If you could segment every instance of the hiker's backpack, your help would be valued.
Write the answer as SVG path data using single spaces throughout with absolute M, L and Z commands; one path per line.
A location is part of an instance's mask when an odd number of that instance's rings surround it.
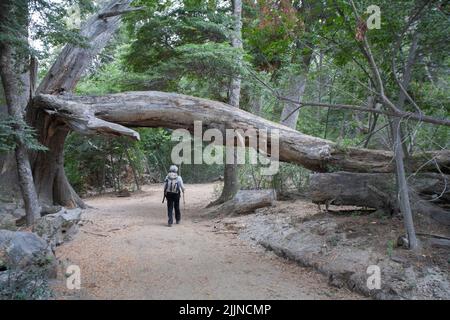
M 167 175 L 166 182 L 164 193 L 174 193 L 178 194 L 180 189 L 178 181 L 178 177 L 177 173 L 171 172 Z

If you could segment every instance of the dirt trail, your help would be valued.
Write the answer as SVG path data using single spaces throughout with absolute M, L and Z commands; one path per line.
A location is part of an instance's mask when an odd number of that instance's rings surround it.
M 68 264 L 80 265 L 81 271 L 81 290 L 70 291 L 64 288 L 63 271 L 59 276 L 60 280 L 55 286 L 59 299 L 280 299 L 352 299 L 360 297 L 344 289 L 339 290 L 329 286 L 323 276 L 311 270 L 300 267 L 239 239 L 235 234 L 226 234 L 215 232 L 213 220 L 202 215 L 204 205 L 212 199 L 213 185 L 187 185 L 189 201 L 185 209 L 182 205 L 182 224 L 167 228 L 165 207 L 161 202 L 161 186 L 146 186 L 143 192 L 127 198 L 120 198 L 113 196 L 104 196 L 90 199 L 86 202 L 94 208 L 87 210 L 83 217 L 84 223 L 74 240 L 58 247 L 56 253 L 61 262 L 61 271 Z

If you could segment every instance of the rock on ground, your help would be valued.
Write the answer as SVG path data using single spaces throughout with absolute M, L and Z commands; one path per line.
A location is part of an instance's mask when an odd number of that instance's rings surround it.
M 16 220 L 22 217 L 23 216 L 25 216 L 25 212 L 26 211 L 21 208 L 17 208 L 18 204 L 10 202 L 0 202 L 0 229 L 4 229 L 13 231 L 17 230 L 16 224 Z
M 14 231 L 17 229 L 16 224 L 16 218 L 12 215 L 8 213 L 1 213 L 0 211 L 0 229 L 4 229 L 12 231 Z
M 54 266 L 56 266 L 56 260 L 54 255 L 47 242 L 43 239 L 34 233 L 18 231 L 0 230 L 0 265 L 2 269 L 8 269 L 12 268 L 17 269 L 25 269 L 33 265 L 50 266 L 49 270 L 54 272 Z
M 73 235 L 77 233 L 82 211 L 78 208 L 74 209 L 67 209 L 63 208 L 56 213 L 46 215 L 39 219 L 33 229 L 34 233 L 35 232 L 50 244 L 53 250 L 59 245 L 66 241 L 70 241 L 72 239 Z

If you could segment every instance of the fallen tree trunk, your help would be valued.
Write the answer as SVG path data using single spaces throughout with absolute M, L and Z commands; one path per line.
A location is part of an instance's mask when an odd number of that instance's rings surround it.
M 394 209 L 395 205 L 392 202 L 395 195 L 395 178 L 393 174 L 357 174 L 346 172 L 338 172 L 324 174 L 320 173 L 312 174 L 309 181 L 309 196 L 312 202 L 319 204 L 333 205 L 352 205 L 364 207 L 378 208 L 386 210 Z
M 395 185 L 395 176 L 392 174 L 379 174 L 339 172 L 335 173 L 317 173 L 310 176 L 310 183 L 309 196 L 313 202 L 319 204 L 350 205 L 380 209 L 390 213 L 398 212 L 398 203 Z M 449 203 L 450 195 L 450 191 L 447 186 L 450 181 L 450 177 L 446 175 L 442 175 L 431 173 L 426 173 L 409 179 L 412 211 L 416 214 L 422 214 L 430 217 L 437 221 L 446 225 L 450 225 L 450 212 L 435 204 L 445 204 Z
M 271 189 L 266 189 L 262 190 L 239 190 L 233 198 L 225 202 L 221 205 L 214 209 L 211 213 L 214 214 L 232 214 L 239 215 L 251 213 L 260 208 L 271 206 L 273 205 L 276 199 L 276 194 L 275 190 Z
M 106 134 L 120 136 L 128 136 L 133 139 L 139 139 L 138 133 L 127 127 L 162 127 L 175 129 L 182 128 L 194 132 L 194 121 L 201 121 L 204 129 L 218 129 L 223 132 L 227 129 L 244 130 L 255 129 L 279 130 L 279 160 L 298 164 L 317 172 L 333 172 L 337 171 L 383 173 L 394 172 L 393 154 L 389 151 L 352 148 L 343 148 L 334 142 L 303 134 L 295 130 L 235 108 L 223 103 L 179 94 L 149 91 L 147 92 L 131 92 L 101 96 L 68 96 L 40 95 L 35 97 L 33 106 L 38 109 L 67 124 L 70 128 L 83 134 Z M 437 171 L 437 163 L 442 172 L 450 172 L 450 150 L 444 150 L 437 152 L 429 152 L 418 155 L 410 156 L 410 166 L 412 170 L 431 171 Z M 268 155 L 271 155 L 273 143 L 268 133 L 267 137 Z M 259 143 L 264 142 L 264 136 L 258 135 Z

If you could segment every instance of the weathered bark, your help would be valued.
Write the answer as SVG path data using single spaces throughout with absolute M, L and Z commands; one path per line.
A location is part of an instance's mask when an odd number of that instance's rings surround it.
M 276 199 L 276 194 L 275 190 L 270 189 L 266 190 L 240 190 L 236 193 L 234 197 L 213 210 L 211 213 L 214 214 L 239 215 L 251 213 L 260 208 L 271 206 L 273 205 Z
M 27 1 L 20 1 L 20 3 L 14 3 L 14 1 L 3 1 L 0 5 L 0 32 L 4 35 L 9 33 L 15 22 L 20 27 L 11 34 L 12 37 L 16 37 L 16 41 L 23 41 L 23 47 L 19 47 L 15 42 L 3 41 L 0 44 L 0 74 L 2 81 L 9 116 L 13 118 L 16 122 L 14 129 L 17 133 L 15 141 L 16 145 L 15 150 L 15 156 L 18 181 L 25 207 L 27 225 L 32 225 L 35 219 L 40 217 L 40 208 L 35 188 L 26 144 L 21 135 L 24 131 L 24 112 L 30 100 L 30 62 L 29 55 L 26 44 L 28 43 L 28 24 L 29 14 Z
M 91 63 L 94 57 L 103 49 L 119 27 L 121 20 L 121 13 L 126 12 L 130 6 L 131 0 L 111 0 L 100 11 L 85 22 L 81 29 L 80 35 L 85 38 L 86 46 L 82 47 L 70 44 L 65 46 L 48 72 L 38 87 L 37 93 L 56 94 L 60 94 L 66 92 L 72 92 L 81 77 Z M 109 15 L 109 17 L 101 17 L 105 12 L 110 14 L 117 11 L 117 15 Z
M 309 195 L 312 201 L 319 204 L 350 205 L 380 209 L 392 214 L 399 211 L 399 206 L 396 189 L 396 183 L 394 174 L 381 174 L 339 172 L 335 173 L 317 173 L 310 176 L 310 184 Z M 447 185 L 450 181 L 450 176 L 431 173 L 426 173 L 413 177 L 409 180 L 411 200 L 411 207 L 413 212 L 428 216 L 440 222 L 450 226 L 450 212 L 436 205 L 438 203 L 443 204 L 447 204 L 450 197 L 450 190 Z
M 450 249 L 450 239 L 431 237 L 426 241 L 433 247 L 440 248 Z
M 253 129 L 279 130 L 279 160 L 298 164 L 316 172 L 333 172 L 338 171 L 384 173 L 394 172 L 393 153 L 389 151 L 351 148 L 341 148 L 334 142 L 306 135 L 287 127 L 262 118 L 220 102 L 172 93 L 150 92 L 132 92 L 93 97 L 40 95 L 35 97 L 33 106 L 51 114 L 65 123 L 74 130 L 86 134 L 91 134 L 95 133 L 127 136 L 133 139 L 139 139 L 137 132 L 125 127 L 163 127 L 172 129 L 183 128 L 193 132 L 194 128 L 194 121 L 202 121 L 204 130 L 212 128 L 218 129 L 224 132 L 225 128 L 246 130 Z M 427 160 L 433 157 L 444 173 L 450 173 L 450 150 L 435 151 L 411 156 L 411 169 L 432 172 L 437 172 L 435 163 Z M 269 156 L 271 152 L 271 138 L 268 134 L 267 141 Z M 97 118 L 102 126 L 88 124 L 97 123 Z
M 339 172 L 335 173 L 318 173 L 310 175 L 309 194 L 311 201 L 318 204 L 351 205 L 381 209 L 389 211 L 395 209 L 395 203 L 392 203 L 392 199 L 395 198 L 395 182 L 393 174 L 380 174 L 360 173 Z
M 282 110 L 280 122 L 285 125 L 295 130 L 298 120 L 300 110 L 298 106 L 302 99 L 306 86 L 306 80 L 307 82 L 306 71 L 301 74 L 294 75 L 289 78 L 287 87 L 284 91 L 284 97 L 290 100 L 290 101 L 284 103 L 284 106 Z
M 401 126 L 400 122 L 397 117 L 393 122 L 394 128 L 394 142 L 395 140 L 394 149 L 394 155 L 396 167 L 397 184 L 399 197 L 399 203 L 401 211 L 403 215 L 403 220 L 406 232 L 407 232 L 409 243 L 409 248 L 414 249 L 418 247 L 418 241 L 415 232 L 409 192 L 408 184 L 406 178 L 404 161 L 403 142 L 402 143 Z
M 224 184 L 222 192 L 219 198 L 211 204 L 220 204 L 232 198 L 239 189 L 239 181 L 238 177 L 239 171 L 239 167 L 236 163 L 237 155 L 235 150 L 226 150 L 224 151 L 228 154 L 233 153 L 233 164 L 225 163 L 224 170 Z M 233 17 L 234 21 L 233 26 L 233 31 L 231 34 L 231 43 L 232 47 L 240 50 L 243 48 L 241 31 L 242 27 L 242 22 L 241 18 L 242 14 L 242 0 L 233 0 Z M 239 75 L 232 77 L 229 92 L 229 104 L 236 108 L 240 108 L 240 102 L 241 80 Z M 240 67 L 242 57 L 238 56 L 236 63 Z
M 81 35 L 85 38 L 86 46 L 66 45 L 37 89 L 37 93 L 47 93 L 52 94 L 69 93 L 73 91 L 78 81 L 94 58 L 105 46 L 119 27 L 121 18 L 120 14 L 128 11 L 131 0 L 113 0 L 106 4 L 99 13 L 95 14 L 82 26 Z M 64 142 L 70 130 L 64 122 L 60 121 L 52 115 L 30 107 L 27 113 L 28 122 L 37 130 L 39 142 L 50 149 L 46 152 L 34 153 L 32 159 L 33 174 L 38 195 L 41 202 L 51 204 L 55 203 L 69 207 L 77 206 L 84 207 L 84 203 L 76 194 L 68 182 L 64 172 L 64 159 L 63 152 Z M 108 14 L 103 16 L 104 12 Z

